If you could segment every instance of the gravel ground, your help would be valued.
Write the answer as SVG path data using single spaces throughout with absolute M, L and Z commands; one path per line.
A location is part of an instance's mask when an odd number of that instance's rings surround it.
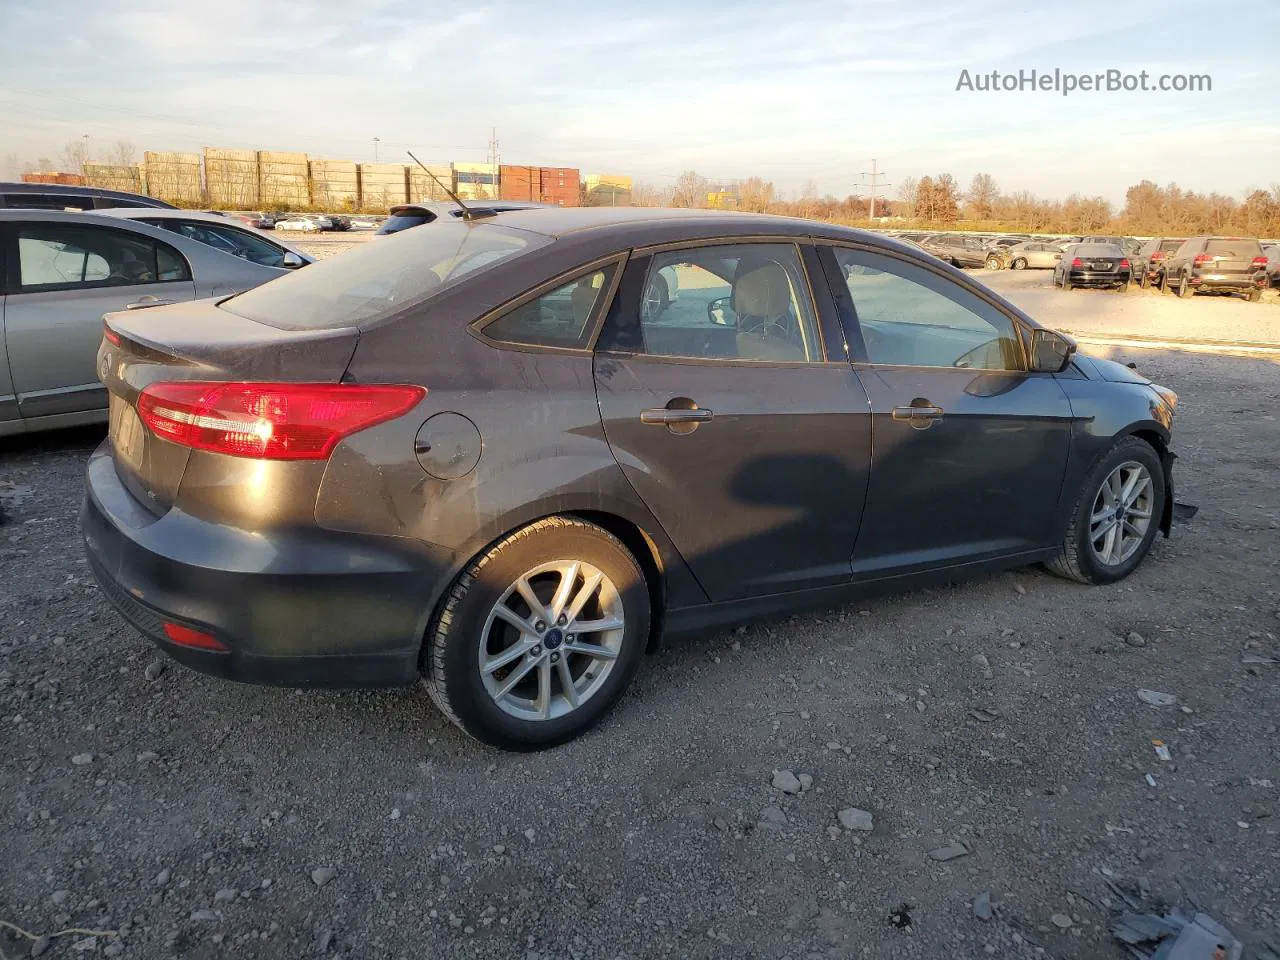
M 562 958 L 1123 957 L 1105 931 L 1117 902 L 1105 875 L 1149 886 L 1152 897 L 1207 911 L 1246 939 L 1280 935 L 1280 750 L 1276 727 L 1280 660 L 1280 442 L 1278 365 L 1268 361 L 1150 351 L 1123 354 L 1180 393 L 1178 498 L 1201 508 L 1123 585 L 1085 589 L 1031 569 L 718 633 L 673 647 L 644 665 L 631 692 L 597 732 L 556 751 L 524 757 L 484 750 L 441 719 L 422 690 L 299 693 L 218 682 L 166 662 L 107 607 L 81 559 L 76 517 L 84 460 L 101 433 L 73 432 L 0 443 L 0 571 L 0 917 L 38 935 L 73 927 L 118 932 L 118 937 L 60 936 L 44 956 L 92 952 L 129 957 Z M 1140 687 L 1174 695 L 1178 702 L 1158 708 L 1138 699 Z M 26 955 L 30 942 L 0 934 L 6 956 Z M 992 918 L 977 919 L 972 901 L 989 893 Z M 1157 759 L 1152 739 L 1167 743 L 1172 760 Z

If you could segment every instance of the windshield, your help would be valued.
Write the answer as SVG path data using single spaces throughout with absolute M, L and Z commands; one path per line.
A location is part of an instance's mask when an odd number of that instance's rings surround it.
M 354 326 L 379 319 L 422 300 L 462 277 L 489 269 L 520 254 L 550 244 L 552 238 L 493 225 L 441 221 L 431 229 L 402 232 L 384 242 L 372 243 L 318 262 L 224 301 L 220 307 L 241 317 L 285 329 L 318 329 Z

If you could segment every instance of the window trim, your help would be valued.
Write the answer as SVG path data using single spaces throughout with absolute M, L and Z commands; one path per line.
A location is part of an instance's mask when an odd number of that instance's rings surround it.
M 696 364 L 791 367 L 809 368 L 837 363 L 847 363 L 846 359 L 831 359 L 832 351 L 828 349 L 827 338 L 823 323 L 823 313 L 817 300 L 817 291 L 814 278 L 804 255 L 805 248 L 815 246 L 810 236 L 784 235 L 752 235 L 748 237 L 721 236 L 671 241 L 639 247 L 631 251 L 630 263 L 647 260 L 644 266 L 646 281 L 654 258 L 658 254 L 717 246 L 734 246 L 746 244 L 786 245 L 795 248 L 796 258 L 806 287 L 820 358 L 815 360 L 759 360 L 737 357 L 732 358 L 658 355 L 640 351 L 627 351 L 609 347 L 606 352 L 635 359 Z
M 621 251 L 569 269 L 492 309 L 469 323 L 466 328 L 468 333 L 487 346 L 503 350 L 528 353 L 544 353 L 577 356 L 589 356 L 593 353 L 603 325 L 603 321 L 617 293 L 628 257 L 628 251 Z M 576 280 L 609 267 L 614 268 L 602 297 L 597 300 L 586 326 L 589 333 L 584 345 L 572 347 L 522 343 L 494 338 L 485 333 L 485 328 L 523 306 Z
M 7 286 L 9 295 L 25 295 L 88 290 L 113 289 L 174 283 L 190 283 L 194 281 L 194 272 L 189 259 L 175 246 L 147 234 L 98 223 L 64 223 L 42 220 L 9 223 L 10 231 L 7 245 L 13 259 Z M 125 234 L 139 242 L 147 242 L 153 245 L 157 262 L 160 246 L 168 249 L 185 268 L 186 277 L 166 280 L 157 279 L 134 283 L 110 283 L 106 280 L 33 285 L 23 285 L 21 278 L 21 261 L 20 244 L 23 230 L 48 226 L 56 229 L 95 230 Z
M 828 238 L 815 238 L 815 244 L 831 248 L 833 260 L 835 249 L 842 248 L 899 261 L 963 289 L 1005 318 L 1012 324 L 1024 367 L 1019 370 L 981 368 L 981 372 L 993 374 L 1019 374 L 1031 376 L 1039 373 L 1031 369 L 1029 343 L 1032 327 L 989 296 L 987 292 L 966 284 L 957 283 L 955 279 L 933 265 L 919 259 L 864 242 L 839 240 Z M 854 368 L 929 370 L 960 370 L 972 373 L 975 368 L 959 368 L 914 364 L 889 364 L 872 362 L 866 350 L 856 303 L 850 292 L 849 298 L 852 308 L 852 322 L 855 328 L 855 336 L 848 336 L 851 346 L 856 342 L 860 356 L 849 358 Z M 828 282 L 839 282 L 838 277 Z

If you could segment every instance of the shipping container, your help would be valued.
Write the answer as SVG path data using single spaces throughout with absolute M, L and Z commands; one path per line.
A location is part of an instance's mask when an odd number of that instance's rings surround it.
M 362 210 L 383 212 L 393 205 L 406 203 L 408 198 L 408 182 L 407 167 L 402 164 L 366 164 L 359 164 L 360 196 L 360 206 Z
M 327 211 L 354 210 L 359 204 L 359 180 L 356 162 L 341 160 L 310 160 L 309 164 L 310 186 L 310 203 Z
M 529 201 L 564 206 L 580 206 L 580 176 L 577 168 L 560 168 L 502 165 L 500 169 L 500 198 L 506 200 Z
M 451 164 L 426 164 L 426 170 L 416 164 L 408 166 L 409 178 L 409 203 L 422 203 L 450 200 L 447 190 L 454 190 L 454 172 Z
M 258 155 L 259 193 L 259 204 L 265 209 L 292 209 L 306 206 L 311 202 L 308 159 L 306 153 L 295 153 L 260 151 Z
M 460 162 L 453 165 L 455 180 L 455 190 L 461 199 L 497 199 L 499 195 L 499 178 L 497 166 L 487 163 Z
M 84 177 L 80 174 L 50 171 L 35 171 L 21 174 L 21 181 L 25 183 L 48 184 L 71 186 L 79 186 L 84 185 Z
M 206 201 L 213 209 L 236 210 L 254 210 L 260 206 L 258 152 L 254 150 L 211 148 L 207 147 L 203 150 L 206 193 Z
M 192 153 L 159 152 L 145 151 L 143 171 L 146 194 L 180 206 L 193 206 L 202 203 L 204 196 L 200 155 Z

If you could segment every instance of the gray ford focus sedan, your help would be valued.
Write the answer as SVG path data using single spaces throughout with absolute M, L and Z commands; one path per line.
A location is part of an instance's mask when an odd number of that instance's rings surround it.
M 1174 394 L 1123 365 L 1088 357 L 961 272 L 904 244 L 844 227 L 763 215 L 647 209 L 549 208 L 462 219 L 398 233 L 230 298 L 107 315 L 97 364 L 110 398 L 110 435 L 89 461 L 82 524 L 88 559 L 106 595 L 130 622 L 184 664 L 234 680 L 295 685 L 379 686 L 423 681 L 441 709 L 471 735 L 502 748 L 529 750 L 562 742 L 595 725 L 624 692 L 644 655 L 676 635 L 869 593 L 1034 563 L 1086 584 L 1110 584 L 1129 575 L 1171 524 Z M 650 288 L 668 271 L 678 276 L 679 299 L 655 297 Z

